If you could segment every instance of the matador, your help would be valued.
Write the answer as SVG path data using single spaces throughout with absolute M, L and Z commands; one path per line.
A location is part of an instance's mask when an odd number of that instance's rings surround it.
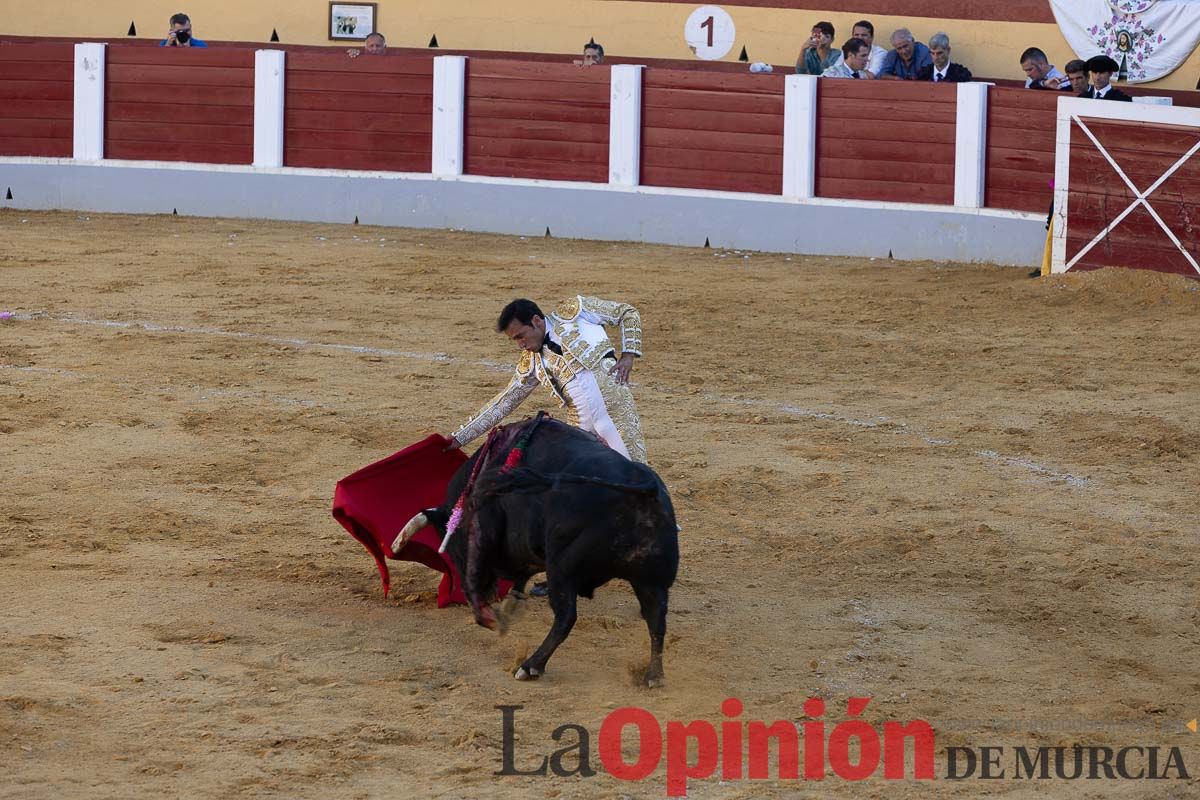
M 503 309 L 496 327 L 523 350 L 510 383 L 454 434 L 454 446 L 466 445 L 499 423 L 533 392 L 538 384 L 546 385 L 568 412 L 572 424 L 596 434 L 611 447 L 634 461 L 646 463 L 646 450 L 634 401 L 627 382 L 635 357 L 641 357 L 641 322 L 639 313 L 632 305 L 580 295 L 561 305 L 547 317 L 533 300 L 516 299 Z M 621 341 L 619 358 L 604 326 L 619 328 Z

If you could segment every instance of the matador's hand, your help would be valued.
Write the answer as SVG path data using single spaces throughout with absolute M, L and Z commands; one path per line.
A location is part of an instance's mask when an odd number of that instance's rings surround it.
M 633 354 L 629 353 L 624 353 L 613 367 L 609 370 L 609 374 L 616 376 L 617 383 L 623 385 L 628 383 L 629 377 L 632 370 L 634 358 Z

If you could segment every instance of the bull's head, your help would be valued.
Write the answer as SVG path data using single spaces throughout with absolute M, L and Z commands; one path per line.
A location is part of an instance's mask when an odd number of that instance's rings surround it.
M 419 512 L 411 518 L 393 541 L 391 549 L 393 555 L 398 554 L 417 532 L 429 524 L 429 518 L 425 512 Z

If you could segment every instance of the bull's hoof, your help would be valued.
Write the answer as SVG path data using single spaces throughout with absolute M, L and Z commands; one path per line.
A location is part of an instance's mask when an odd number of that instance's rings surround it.
M 490 630 L 497 630 L 498 626 L 498 622 L 495 614 L 493 610 L 490 606 L 483 606 L 475 616 L 475 620 L 477 624 Z
M 541 676 L 541 672 L 535 668 L 527 668 L 522 666 L 513 674 L 517 681 L 521 681 L 538 680 Z
M 654 689 L 662 688 L 665 684 L 665 680 L 663 676 L 659 675 L 653 675 L 647 674 L 644 679 L 644 682 L 647 688 Z

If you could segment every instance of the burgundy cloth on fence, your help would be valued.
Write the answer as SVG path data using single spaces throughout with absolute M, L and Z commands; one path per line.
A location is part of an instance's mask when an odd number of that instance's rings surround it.
M 419 511 L 444 504 L 447 487 L 454 473 L 468 459 L 461 450 L 445 451 L 450 440 L 437 433 L 395 454 L 357 471 L 337 482 L 332 514 L 373 556 L 378 567 L 386 597 L 390 584 L 386 558 L 416 561 L 444 574 L 438 589 L 438 607 L 466 603 L 460 577 L 448 556 L 439 555 L 440 536 L 432 526 L 423 527 L 395 557 L 390 552 L 390 545 L 406 523 Z

